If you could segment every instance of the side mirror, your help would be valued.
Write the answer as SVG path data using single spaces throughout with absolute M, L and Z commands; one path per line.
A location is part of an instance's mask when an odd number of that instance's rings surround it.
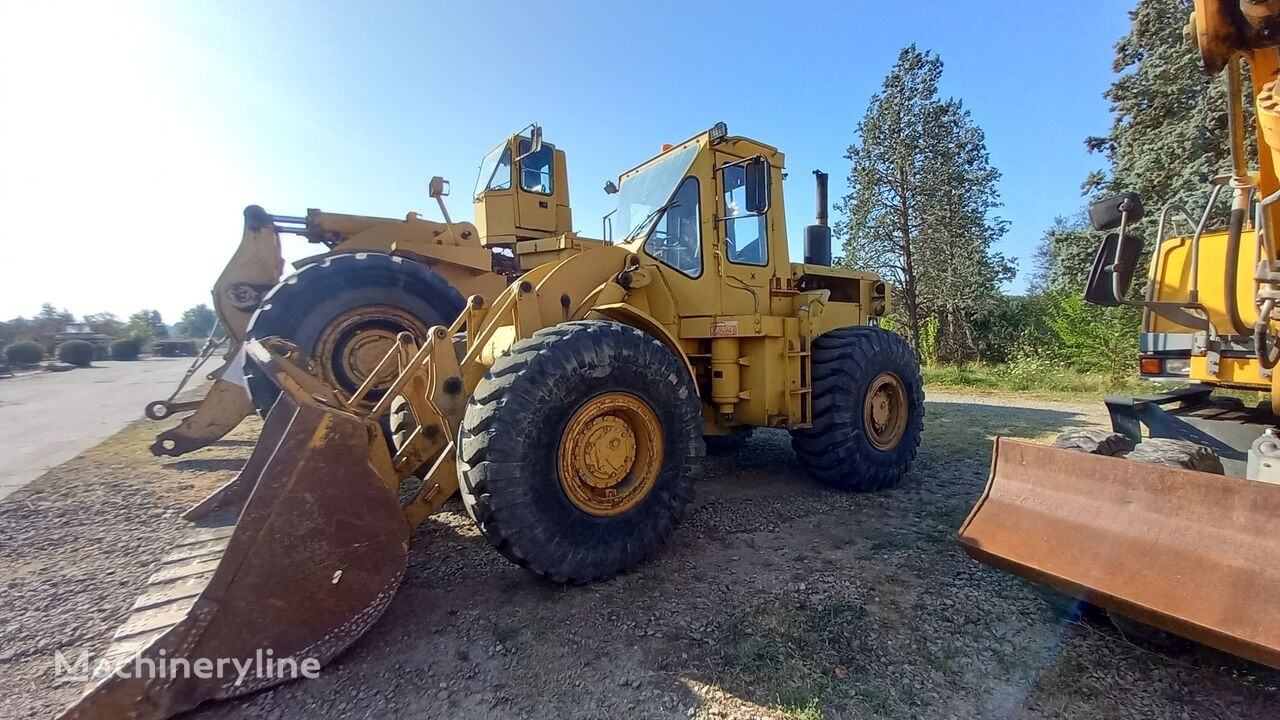
M 748 161 L 745 165 L 745 212 L 752 214 L 764 214 L 769 208 L 769 166 L 764 157 L 757 157 Z
M 1125 235 L 1122 240 L 1120 233 L 1111 233 L 1105 239 L 1096 254 L 1085 291 L 1084 301 L 1100 306 L 1111 307 L 1122 305 L 1127 294 L 1144 244 L 1142 238 L 1134 235 Z
M 1116 229 L 1128 224 L 1136 223 L 1143 218 L 1143 208 L 1140 198 L 1137 193 L 1131 192 L 1105 199 L 1092 204 L 1088 210 L 1092 226 L 1099 231 L 1108 231 Z
M 441 198 L 449 195 L 449 183 L 443 178 L 439 176 L 433 176 L 429 182 L 429 196 L 433 198 Z
M 530 153 L 537 153 L 542 149 L 543 139 L 543 134 L 540 125 L 534 124 L 531 129 L 531 142 Z
M 609 195 L 617 194 L 620 191 L 616 184 L 612 181 L 607 181 L 604 186 L 604 192 Z
M 528 149 L 521 153 L 517 159 L 517 162 L 537 153 L 542 149 L 543 141 L 542 128 L 535 123 L 528 126 L 530 133 Z

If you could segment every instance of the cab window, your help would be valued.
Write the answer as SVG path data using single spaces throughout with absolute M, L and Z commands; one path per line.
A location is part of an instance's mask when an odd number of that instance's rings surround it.
M 482 162 L 481 167 L 474 194 L 478 198 L 485 190 L 505 190 L 510 189 L 512 180 L 511 165 L 511 153 L 509 145 L 505 144 L 496 148 L 486 155 Z
M 767 228 L 765 215 L 746 214 L 744 210 L 746 177 L 745 168 L 741 164 L 725 167 L 723 172 L 724 194 L 724 227 L 727 256 L 730 262 L 742 264 L 764 265 L 768 263 Z
M 683 180 L 659 219 L 653 226 L 644 244 L 645 252 L 661 262 L 690 277 L 699 277 L 702 273 L 702 261 L 700 236 L 699 183 L 694 177 L 688 177 Z
M 522 158 L 519 162 L 520 166 L 520 182 L 522 190 L 544 195 L 552 195 L 554 190 L 553 168 L 554 158 L 554 147 L 544 143 L 536 153 L 527 154 L 531 146 L 531 141 L 527 139 L 521 139 L 520 146 Z

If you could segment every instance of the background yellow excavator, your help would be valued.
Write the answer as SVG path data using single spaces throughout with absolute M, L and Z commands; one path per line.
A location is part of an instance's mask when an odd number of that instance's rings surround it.
M 997 438 L 989 485 L 959 532 L 960 543 L 972 557 L 1106 608 L 1123 628 L 1134 620 L 1280 668 L 1280 614 L 1274 605 L 1280 593 L 1280 378 L 1274 370 L 1278 359 L 1280 193 L 1280 95 L 1277 91 L 1280 0 L 1197 0 L 1188 32 L 1198 44 L 1206 73 L 1223 75 L 1228 88 L 1232 168 L 1213 182 L 1206 207 L 1194 215 L 1177 203 L 1162 210 L 1145 295 L 1132 301 L 1128 289 L 1142 251 L 1142 239 L 1127 231 L 1144 214 L 1140 199 L 1133 193 L 1099 202 L 1089 210 L 1096 229 L 1110 232 L 1099 249 L 1084 296 L 1102 306 L 1133 305 L 1143 309 L 1140 369 L 1144 377 L 1190 383 L 1186 388 L 1142 398 L 1107 398 L 1113 431 L 1069 430 L 1051 447 Z M 1255 103 L 1258 168 L 1248 167 L 1244 97 Z M 1270 392 L 1270 400 L 1255 407 L 1214 393 L 1218 387 Z M 1230 195 L 1230 220 L 1225 228 L 1207 227 L 1224 192 Z M 1173 238 L 1169 228 L 1182 219 L 1193 232 Z M 1244 88 L 1244 65 L 1248 66 L 1252 87 Z
M 359 216 L 309 210 L 305 217 L 271 215 L 255 205 L 246 209 L 243 239 L 211 291 L 222 337 L 209 342 L 169 398 L 148 403 L 145 414 L 156 421 L 194 409 L 179 425 L 158 434 L 150 450 L 157 455 L 180 455 L 210 444 L 225 435 L 256 407 L 265 414 L 277 393 L 270 383 L 243 377 L 241 349 L 246 338 L 273 336 L 288 338 L 313 357 L 321 380 L 350 395 L 367 377 L 400 332 L 410 332 L 421 341 L 431 325 L 447 323 L 461 311 L 466 295 L 496 296 L 523 268 L 558 257 L 555 244 L 515 256 L 515 244 L 530 240 L 573 237 L 565 153 L 542 140 L 541 128 L 530 124 L 485 155 L 473 197 L 476 223 L 452 222 L 443 201 L 449 186 L 439 177 L 431 179 L 430 194 L 439 204 L 445 222 L 428 221 L 411 212 L 403 219 Z M 326 248 L 325 252 L 294 263 L 296 272 L 284 279 L 280 235 L 294 233 Z M 216 355 L 223 364 L 206 376 L 214 382 L 200 400 L 177 400 L 189 381 Z

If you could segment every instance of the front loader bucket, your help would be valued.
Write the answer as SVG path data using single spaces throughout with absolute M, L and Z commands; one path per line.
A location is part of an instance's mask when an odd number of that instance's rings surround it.
M 370 430 L 358 417 L 283 394 L 266 419 L 260 440 L 240 476 L 186 515 L 197 522 L 162 562 L 125 622 L 117 631 L 107 655 L 93 663 L 96 671 L 108 664 L 118 670 L 103 677 L 99 671 L 81 699 L 62 718 L 165 718 L 207 700 L 233 697 L 306 675 L 344 650 L 376 621 L 396 591 L 406 564 L 409 530 L 395 494 L 370 463 Z
M 1275 606 L 1280 586 L 1280 486 L 999 438 L 995 444 L 991 477 L 983 495 L 960 530 L 959 540 L 968 554 L 981 561 L 1145 623 L 1269 666 L 1280 667 L 1280 615 Z

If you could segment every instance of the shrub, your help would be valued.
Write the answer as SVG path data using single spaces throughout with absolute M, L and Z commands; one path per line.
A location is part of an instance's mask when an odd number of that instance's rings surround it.
M 8 363 L 15 366 L 35 365 L 44 359 L 45 353 L 44 349 L 40 344 L 30 341 L 17 341 L 5 347 L 5 357 Z
M 1141 313 L 1130 307 L 1101 308 L 1086 304 L 1079 293 L 1050 295 L 1048 299 L 1050 307 L 1049 325 L 1061 342 L 1066 361 L 1076 370 L 1105 374 L 1113 385 L 1120 386 L 1131 380 L 1137 373 L 1138 341 L 1141 328 Z
M 60 361 L 78 367 L 90 367 L 96 351 L 92 344 L 83 340 L 67 340 L 59 345 L 57 349 L 57 356 Z
M 110 355 L 113 360 L 128 361 L 133 360 L 137 360 L 140 355 L 143 339 L 138 337 L 130 337 L 111 342 L 110 348 Z

